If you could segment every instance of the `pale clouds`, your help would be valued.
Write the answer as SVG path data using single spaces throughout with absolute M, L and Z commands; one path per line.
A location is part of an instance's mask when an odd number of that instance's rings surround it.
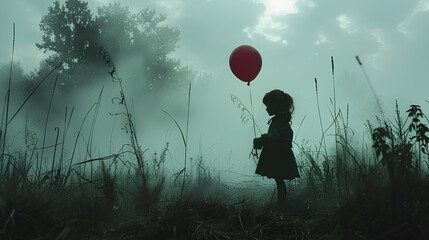
M 429 10 L 429 0 L 421 0 L 417 5 L 415 8 L 408 17 L 405 18 L 402 22 L 398 24 L 397 28 L 399 32 L 408 37 L 413 37 L 414 35 L 409 29 L 410 26 L 408 25 L 411 25 L 415 17 L 419 15 L 420 14 L 424 14 L 428 12 Z
M 369 64 L 374 68 L 377 69 L 381 64 L 379 63 L 383 62 L 383 60 L 384 54 L 388 53 L 390 50 L 390 44 L 388 39 L 387 39 L 385 31 L 384 31 L 380 29 L 377 29 L 373 30 L 369 30 L 371 38 L 374 42 L 378 44 L 377 49 L 376 51 L 369 55 L 367 59 Z
M 320 45 L 327 42 L 327 38 L 325 34 L 322 32 L 321 31 L 318 35 L 318 37 L 314 44 L 316 45 Z
M 265 9 L 264 14 L 260 16 L 257 24 L 253 27 L 248 27 L 243 30 L 249 36 L 247 37 L 252 38 L 256 35 L 262 35 L 266 39 L 273 42 L 280 42 L 284 44 L 288 44 L 286 40 L 282 38 L 282 33 L 287 29 L 287 25 L 279 18 L 290 14 L 294 14 L 298 13 L 298 9 L 296 6 L 296 0 L 287 0 L 283 1 L 275 0 L 257 0 L 256 2 L 264 5 Z
M 343 14 L 339 16 L 338 15 L 337 20 L 338 24 L 340 28 L 347 32 L 349 34 L 355 33 L 358 29 L 358 27 L 352 21 L 350 17 L 344 14 Z
M 421 0 L 418 4 L 415 10 L 413 11 L 412 15 L 422 12 L 424 12 L 429 11 L 429 0 Z

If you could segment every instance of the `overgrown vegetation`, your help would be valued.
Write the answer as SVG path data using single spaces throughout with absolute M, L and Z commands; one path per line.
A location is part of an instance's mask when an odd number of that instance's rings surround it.
M 57 103 L 52 100 L 57 90 L 57 81 L 72 76 L 72 70 L 66 74 L 60 54 L 53 58 L 54 65 L 41 76 L 38 84 L 29 89 L 28 94 L 16 112 L 10 112 L 11 84 L 9 84 L 4 104 L 0 129 L 0 239 L 252 239 L 429 239 L 429 233 L 429 136 L 429 121 L 419 105 L 411 105 L 404 116 L 397 102 L 393 118 L 367 122 L 367 130 L 373 142 L 363 143 L 361 149 L 353 144 L 353 133 L 348 124 L 348 113 L 334 107 L 332 121 L 326 129 L 320 120 L 321 140 L 315 148 L 304 142 L 294 144 L 302 178 L 288 184 L 289 190 L 288 208 L 280 213 L 274 207 L 272 189 L 261 193 L 246 188 L 256 183 L 228 185 L 221 181 L 220 176 L 206 166 L 204 154 L 190 157 L 186 151 L 188 122 L 185 133 L 177 122 L 185 148 L 184 167 L 171 177 L 166 170 L 166 160 L 170 145 L 167 141 L 161 152 L 149 154 L 140 143 L 136 130 L 135 123 L 120 76 L 111 56 L 111 49 L 101 48 L 97 50 L 97 58 L 109 72 L 111 78 L 118 88 L 119 95 L 111 101 L 123 110 L 110 114 L 124 119 L 123 129 L 129 138 L 116 153 L 106 156 L 97 155 L 94 147 L 98 144 L 93 141 L 103 93 L 103 87 L 82 119 L 76 119 L 73 108 L 65 108 L 63 126 L 55 126 L 55 141 L 51 146 L 46 140 L 51 107 Z M 26 123 L 24 127 L 24 147 L 13 147 L 9 125 L 26 104 L 33 101 L 32 95 L 52 73 L 57 73 L 43 116 L 45 127 L 43 133 L 36 132 Z M 79 8 L 86 8 L 82 1 L 66 1 L 65 7 L 54 2 L 54 8 L 72 20 L 71 4 L 80 4 Z M 253 118 L 252 114 L 235 95 L 232 100 L 241 110 L 241 120 L 246 123 Z M 23 71 L 14 72 L 13 57 L 9 67 L 0 69 L 5 74 L 9 74 L 9 83 L 17 76 L 24 77 Z M 329 150 L 324 135 L 333 128 L 336 138 L 334 151 Z M 127 9 L 117 4 L 100 9 L 99 13 L 109 13 L 120 10 L 130 17 Z M 69 133 L 70 126 L 77 123 L 80 127 L 76 134 Z M 188 121 L 191 90 L 189 86 L 188 105 Z M 86 10 L 88 25 L 92 17 Z M 316 79 L 316 96 L 319 103 Z M 132 15 L 135 19 L 144 15 Z M 46 16 L 44 25 L 50 21 Z M 154 13 L 146 11 L 153 18 Z M 84 143 L 84 149 L 77 149 Z
M 70 143 L 75 145 L 83 133 L 79 132 L 74 142 L 67 142 L 67 129 L 72 122 L 73 112 L 66 111 L 62 134 L 57 128 L 57 139 L 51 156 L 45 154 L 43 159 L 39 141 L 40 136 L 25 126 L 25 149 L 8 148 L 2 156 L 0 184 L 1 207 L 0 232 L 3 239 L 137 239 L 141 238 L 158 239 L 338 239 L 388 239 L 397 238 L 426 239 L 429 210 L 427 199 L 429 195 L 428 160 L 428 120 L 418 105 L 411 105 L 404 120 L 397 105 L 393 120 L 379 120 L 374 123 L 368 122 L 367 126 L 373 141 L 372 146 L 363 148 L 359 151 L 351 145 L 350 129 L 340 109 L 336 120 L 342 127 L 337 129 L 338 144 L 337 153 L 333 154 L 321 148 L 314 150 L 304 144 L 296 144 L 302 179 L 290 183 L 289 208 L 283 212 L 278 212 L 273 208 L 271 192 L 264 194 L 266 201 L 252 203 L 250 195 L 232 196 L 241 191 L 234 186 L 227 186 L 210 173 L 210 169 L 204 166 L 204 156 L 197 156 L 196 160 L 190 159 L 191 169 L 181 183 L 176 185 L 174 179 L 167 176 L 164 170 L 169 144 L 158 154 L 146 158 L 137 140 L 133 119 L 127 108 L 126 96 L 121 86 L 121 79 L 117 73 L 113 78 L 118 85 L 124 113 L 116 113 L 128 119 L 124 130 L 131 136 L 129 143 L 124 144 L 120 151 L 110 156 L 96 158 L 91 150 L 92 141 L 85 142 L 87 155 L 76 158 L 74 149 L 68 156 L 63 151 Z M 96 124 L 97 108 L 100 104 L 101 94 L 89 111 L 95 113 L 91 122 L 86 116 L 81 124 Z M 3 135 L 1 141 L 8 141 Z M 340 167 L 335 166 L 338 162 L 342 163 Z

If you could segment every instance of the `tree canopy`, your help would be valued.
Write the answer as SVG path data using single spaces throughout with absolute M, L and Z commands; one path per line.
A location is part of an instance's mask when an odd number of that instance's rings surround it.
M 42 16 L 40 28 L 43 33 L 42 42 L 35 45 L 40 49 L 51 54 L 45 61 L 52 69 L 60 62 L 65 62 L 62 72 L 65 78 L 65 82 L 70 81 L 78 85 L 91 80 L 101 71 L 106 72 L 99 54 L 100 47 L 107 50 L 113 61 L 123 59 L 132 59 L 139 70 L 141 76 L 133 75 L 144 79 L 148 89 L 160 89 L 165 88 L 169 85 L 176 87 L 182 83 L 195 77 L 195 73 L 176 59 L 168 56 L 176 50 L 180 35 L 179 29 L 166 25 L 166 15 L 158 14 L 152 9 L 144 9 L 135 13 L 131 12 L 129 8 L 118 3 L 113 3 L 98 8 L 96 14 L 92 13 L 88 6 L 88 2 L 81 0 L 68 0 L 63 4 L 56 0 L 48 9 L 48 13 Z

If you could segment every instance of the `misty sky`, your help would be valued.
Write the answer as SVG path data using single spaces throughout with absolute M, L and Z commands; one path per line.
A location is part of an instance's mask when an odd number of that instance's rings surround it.
M 246 166 L 238 170 L 244 174 L 253 174 L 254 166 L 248 158 L 253 132 L 249 124 L 245 125 L 240 120 L 240 112 L 228 97 L 233 93 L 249 106 L 249 87 L 235 78 L 228 66 L 229 55 L 234 48 L 243 44 L 249 44 L 258 49 L 262 56 L 263 64 L 260 74 L 251 84 L 255 118 L 262 131 L 266 131 L 268 116 L 261 101 L 266 92 L 278 88 L 290 93 L 295 98 L 296 108 L 292 127 L 296 134 L 300 121 L 307 115 L 298 136 L 298 141 L 309 138 L 314 146 L 320 139 L 320 128 L 315 96 L 314 77 L 318 79 L 319 95 L 323 122 L 326 127 L 331 119 L 330 112 L 333 108 L 329 100 L 333 95 L 330 57 L 334 56 L 337 106 L 345 111 L 348 103 L 350 122 L 358 140 L 362 138 L 365 120 L 373 120 L 378 113 L 372 93 L 362 71 L 356 61 L 354 56 L 359 55 L 387 116 L 392 116 L 396 99 L 404 113 L 410 104 L 420 104 L 424 109 L 428 109 L 429 69 L 429 0 L 386 0 L 372 1 L 368 0 L 352 1 L 329 0 L 323 1 L 295 0 L 122 0 L 122 4 L 134 11 L 148 7 L 156 9 L 158 13 L 166 13 L 168 25 L 178 28 L 181 32 L 181 39 L 178 43 L 179 48 L 173 55 L 195 70 L 212 74 L 212 82 L 205 88 L 194 87 L 193 120 L 190 131 L 195 143 L 191 153 L 198 152 L 198 142 L 201 137 L 206 149 L 217 143 L 223 146 L 213 151 L 222 159 L 230 157 L 237 159 Z M 35 47 L 35 42 L 42 42 L 38 22 L 52 4 L 52 0 L 4 0 L 0 9 L 0 62 L 10 61 L 12 38 L 12 23 L 16 21 L 16 51 L 15 58 L 25 70 L 29 71 L 36 67 L 45 55 Z M 88 1 L 94 13 L 96 7 L 115 1 L 105 0 Z M 170 129 L 170 136 L 178 132 L 167 118 L 166 125 L 156 125 L 160 129 Z

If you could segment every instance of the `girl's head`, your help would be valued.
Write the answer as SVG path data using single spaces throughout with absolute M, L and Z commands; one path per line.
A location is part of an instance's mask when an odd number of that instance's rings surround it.
M 293 98 L 288 94 L 280 90 L 276 89 L 264 95 L 263 102 L 266 106 L 267 113 L 271 116 L 274 115 L 282 115 L 286 116 L 287 120 L 290 121 L 292 117 L 292 115 L 294 111 L 294 107 Z

